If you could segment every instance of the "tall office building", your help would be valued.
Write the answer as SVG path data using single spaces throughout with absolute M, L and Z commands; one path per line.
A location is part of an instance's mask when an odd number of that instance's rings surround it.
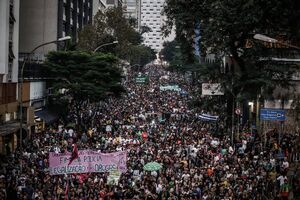
M 78 33 L 84 26 L 84 25 L 92 22 L 93 10 L 93 0 L 28 0 L 20 2 L 20 50 L 21 54 L 30 52 L 35 47 L 40 44 L 47 42 L 56 40 L 67 35 L 71 36 L 74 43 L 77 39 Z M 51 44 L 36 50 L 35 55 L 40 54 L 41 58 L 51 50 L 57 50 L 57 44 Z
M 106 0 L 106 4 L 107 8 L 114 7 L 121 7 L 123 4 L 123 0 Z
M 92 23 L 93 11 L 93 0 L 22 0 L 20 3 L 20 26 L 19 59 L 20 65 L 23 64 L 24 59 L 28 59 L 24 68 L 24 77 L 22 101 L 23 113 L 26 118 L 22 120 L 26 123 L 26 131 L 30 132 L 44 128 L 45 123 L 50 123 L 54 118 L 53 113 L 45 108 L 46 98 L 49 92 L 46 88 L 45 74 L 42 69 L 41 64 L 45 61 L 45 56 L 50 51 L 54 51 L 65 48 L 65 42 L 53 43 L 41 47 L 35 50 L 34 54 L 28 54 L 36 47 L 45 43 L 58 40 L 60 38 L 67 36 L 71 36 L 73 42 L 76 42 L 78 38 L 78 32 L 87 24 Z
M 93 0 L 93 9 L 92 16 L 94 17 L 97 13 L 99 11 L 103 11 L 105 10 L 107 6 L 106 5 L 106 0 Z
M 19 25 L 19 0 L 1 0 L 0 3 L 0 71 L 0 154 L 9 152 L 16 148 L 17 142 L 17 136 L 16 134 L 19 129 L 19 123 L 17 123 L 17 112 L 18 108 L 17 97 L 18 68 Z
M 19 0 L 7 0 L 3 1 L 0 1 L 0 28 L 1 26 L 0 33 L 0 83 L 5 82 L 5 83 L 10 82 L 17 82 L 18 78 L 18 54 L 19 32 Z
M 141 18 L 140 20 L 141 13 L 141 0 L 126 0 L 124 3 L 125 13 L 124 13 L 126 18 L 129 19 L 131 18 L 136 20 L 136 23 L 134 27 L 138 32 L 140 29 Z
M 144 37 L 144 44 L 151 47 L 152 48 L 158 52 L 163 48 L 163 43 L 166 41 L 170 41 L 174 39 L 175 37 L 175 33 L 174 31 L 166 38 L 163 37 L 161 29 L 166 20 L 166 16 L 163 16 L 162 13 L 165 0 L 141 0 L 141 26 L 148 26 L 152 31 L 143 35 Z

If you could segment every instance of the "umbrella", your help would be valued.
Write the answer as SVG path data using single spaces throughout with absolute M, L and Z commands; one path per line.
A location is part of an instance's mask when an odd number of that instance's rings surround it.
M 157 171 L 161 169 L 162 167 L 162 165 L 156 162 L 151 162 L 147 163 L 146 165 L 144 165 L 143 169 L 146 171 Z

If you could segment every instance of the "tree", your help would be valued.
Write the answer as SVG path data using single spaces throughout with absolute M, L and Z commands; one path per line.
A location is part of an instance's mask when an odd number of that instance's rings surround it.
M 147 32 L 152 32 L 152 29 L 149 27 L 145 25 L 142 25 L 140 28 L 140 34 L 149 33 Z
M 253 35 L 256 33 L 262 33 L 274 37 L 281 35 L 287 40 L 296 42 L 299 38 L 300 23 L 298 19 L 300 15 L 299 12 L 299 3 L 292 0 L 280 0 L 275 2 L 271 2 L 267 0 L 258 1 L 240 0 L 242 1 L 200 0 L 183 1 L 175 0 L 167 0 L 164 12 L 168 18 L 166 25 L 164 29 L 165 34 L 168 34 L 175 24 L 176 26 L 176 34 L 182 49 L 182 53 L 186 55 L 185 63 L 191 63 L 192 59 L 195 31 L 195 27 L 200 24 L 201 32 L 201 45 L 202 53 L 208 51 L 218 56 L 220 62 L 224 55 L 229 55 L 235 64 L 236 69 L 231 75 L 232 77 L 226 86 L 232 92 L 234 96 L 242 96 L 251 98 L 255 98 L 262 88 L 273 88 L 277 85 L 288 86 L 288 80 L 295 69 L 290 66 L 275 63 L 268 59 L 261 61 L 262 56 L 267 58 L 275 54 L 282 54 L 286 53 L 286 49 L 266 49 L 262 43 L 253 41 Z M 249 40 L 252 44 L 251 49 L 246 45 Z M 229 87 L 233 83 L 233 88 Z
M 135 63 L 139 60 L 142 62 L 146 61 L 153 59 L 152 53 L 148 53 L 153 51 L 147 47 L 141 44 L 143 40 L 142 33 L 149 31 L 146 26 L 143 30 L 144 32 L 140 33 L 135 30 L 132 25 L 136 21 L 132 18 L 128 20 L 124 17 L 124 15 L 122 8 L 118 7 L 116 8 L 108 8 L 105 12 L 99 11 L 94 18 L 93 24 L 87 26 L 80 32 L 78 45 L 79 49 L 87 51 L 93 51 L 97 46 L 117 40 L 119 44 L 106 46 L 101 48 L 101 52 L 107 53 L 111 53 L 122 59 L 127 60 L 131 60 L 135 59 Z M 134 58 L 138 53 L 138 57 Z M 140 50 L 137 53 L 137 49 Z M 144 56 L 148 56 L 147 58 Z M 142 56 L 143 58 L 139 57 Z
M 120 70 L 117 66 L 117 58 L 112 55 L 101 54 L 97 53 L 93 54 L 80 51 L 68 51 L 64 52 L 60 51 L 61 52 L 50 52 L 47 56 L 45 64 L 45 68 L 52 78 L 53 82 L 53 88 L 57 91 L 64 89 L 65 94 L 57 93 L 57 97 L 63 97 L 67 96 L 71 98 L 71 103 L 77 111 L 77 117 L 79 123 L 79 111 L 82 109 L 83 103 L 87 101 L 92 102 L 98 102 L 110 95 L 119 95 L 123 90 L 121 83 L 121 75 Z
M 163 56 L 164 60 L 170 63 L 171 62 L 175 60 L 176 60 L 177 56 L 177 55 L 179 52 L 179 48 L 178 44 L 179 45 L 177 41 L 175 40 L 169 42 L 165 42 L 164 41 L 163 48 L 160 53 L 161 56 Z
M 128 49 L 129 57 L 129 59 L 128 59 L 131 65 L 136 65 L 143 66 L 149 63 L 156 58 L 156 55 L 153 49 L 144 45 L 131 45 L 133 46 Z
M 258 101 L 272 94 L 273 90 L 277 87 L 288 88 L 291 84 L 290 79 L 297 67 L 283 63 L 274 62 L 271 58 L 292 53 L 291 49 L 283 48 L 267 48 L 268 44 L 253 40 L 253 34 L 258 33 L 265 34 L 271 37 L 297 44 L 300 40 L 300 21 L 298 20 L 300 15 L 300 6 L 299 2 L 292 0 L 280 0 L 273 2 L 266 0 L 257 1 L 249 0 L 232 1 L 222 0 L 192 0 L 188 1 L 176 0 L 167 0 L 165 5 L 164 12 L 167 16 L 167 21 L 164 30 L 165 35 L 169 34 L 174 25 L 176 26 L 176 37 L 180 45 L 184 63 L 182 69 L 187 68 L 189 71 L 191 66 L 203 68 L 203 64 L 197 65 L 192 65 L 195 60 L 192 56 L 194 51 L 195 31 L 196 27 L 200 27 L 200 47 L 203 58 L 206 53 L 211 53 L 216 55 L 217 63 L 216 67 L 220 67 L 223 63 L 222 58 L 226 56 L 231 59 L 232 65 L 228 66 L 229 70 L 224 77 L 221 73 L 217 79 L 211 79 L 212 82 L 218 81 L 223 83 L 227 100 L 227 124 L 231 124 L 231 119 L 232 111 L 236 105 L 235 102 L 240 102 L 244 105 L 248 105 L 247 100 L 253 100 Z M 246 113 L 249 107 L 244 106 Z M 242 119 L 245 122 L 247 118 Z

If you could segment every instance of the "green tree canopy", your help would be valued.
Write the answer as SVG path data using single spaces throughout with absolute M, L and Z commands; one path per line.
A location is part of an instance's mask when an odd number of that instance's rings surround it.
M 275 38 L 281 36 L 284 40 L 294 42 L 299 41 L 300 23 L 299 19 L 300 13 L 299 2 L 291 0 L 279 0 L 275 2 L 266 0 L 257 1 L 253 0 L 230 1 L 224 0 L 193 0 L 189 1 L 175 0 L 167 0 L 164 11 L 168 18 L 166 25 L 164 29 L 165 34 L 168 34 L 175 24 L 177 38 L 180 45 L 185 63 L 189 64 L 194 62 L 193 58 L 195 33 L 195 28 L 200 26 L 200 47 L 203 57 L 207 52 L 216 54 L 220 64 L 222 56 L 229 56 L 233 61 L 237 67 L 231 75 L 234 86 L 232 90 L 235 95 L 241 94 L 253 98 L 263 88 L 273 88 L 277 85 L 287 86 L 289 78 L 295 69 L 294 66 L 285 65 L 274 62 L 268 58 L 272 56 L 282 55 L 287 53 L 287 49 L 283 48 L 279 49 L 273 49 L 267 48 L 261 42 L 253 40 L 253 34 L 258 33 L 265 34 Z M 251 42 L 251 48 L 246 44 Z M 260 58 L 266 58 L 263 62 Z M 231 81 L 226 83 L 231 84 Z
M 144 45 L 132 45 L 128 50 L 129 55 L 129 59 L 128 59 L 131 65 L 138 65 L 143 66 L 149 63 L 156 58 L 156 55 L 153 49 Z
M 160 53 L 161 56 L 163 56 L 164 60 L 170 63 L 171 62 L 177 59 L 177 56 L 180 52 L 179 45 L 177 41 L 175 40 L 171 41 L 164 42 L 163 47 L 163 48 Z
M 140 61 L 139 65 L 143 65 L 145 60 L 150 61 L 153 59 L 150 48 L 140 44 L 143 42 L 142 33 L 137 32 L 132 25 L 135 23 L 133 18 L 125 19 L 123 9 L 117 6 L 116 8 L 110 8 L 103 12 L 99 10 L 94 19 L 93 24 L 87 26 L 81 31 L 79 35 L 78 48 L 81 50 L 92 51 L 102 44 L 110 43 L 116 40 L 118 41 L 118 44 L 105 46 L 98 50 L 105 53 L 112 53 L 121 59 L 129 61 L 135 59 L 134 64 L 137 60 L 141 60 Z M 145 28 L 144 32 L 150 31 L 149 29 Z M 137 58 L 133 58 L 137 55 L 138 54 Z M 136 52 L 138 48 L 139 52 Z
M 53 88 L 57 91 L 62 89 L 66 91 L 62 96 L 70 96 L 72 103 L 79 111 L 84 101 L 97 102 L 105 98 L 109 95 L 119 95 L 123 90 L 121 83 L 121 74 L 120 70 L 117 66 L 117 59 L 115 56 L 111 55 L 97 53 L 93 54 L 79 51 L 59 51 L 57 52 L 50 52 L 47 56 L 45 64 L 45 69 L 49 74 L 53 81 Z

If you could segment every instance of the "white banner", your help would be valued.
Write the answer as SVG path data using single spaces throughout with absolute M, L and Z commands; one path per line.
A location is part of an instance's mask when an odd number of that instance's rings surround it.
M 222 87 L 220 83 L 202 83 L 202 95 L 224 95 L 224 92 Z
M 199 115 L 199 119 L 206 121 L 217 121 L 219 117 L 218 116 L 214 116 L 207 114 L 203 114 L 205 113 Z
M 166 86 L 160 86 L 160 91 L 177 91 L 177 92 L 181 91 L 181 88 L 177 85 L 170 85 Z

